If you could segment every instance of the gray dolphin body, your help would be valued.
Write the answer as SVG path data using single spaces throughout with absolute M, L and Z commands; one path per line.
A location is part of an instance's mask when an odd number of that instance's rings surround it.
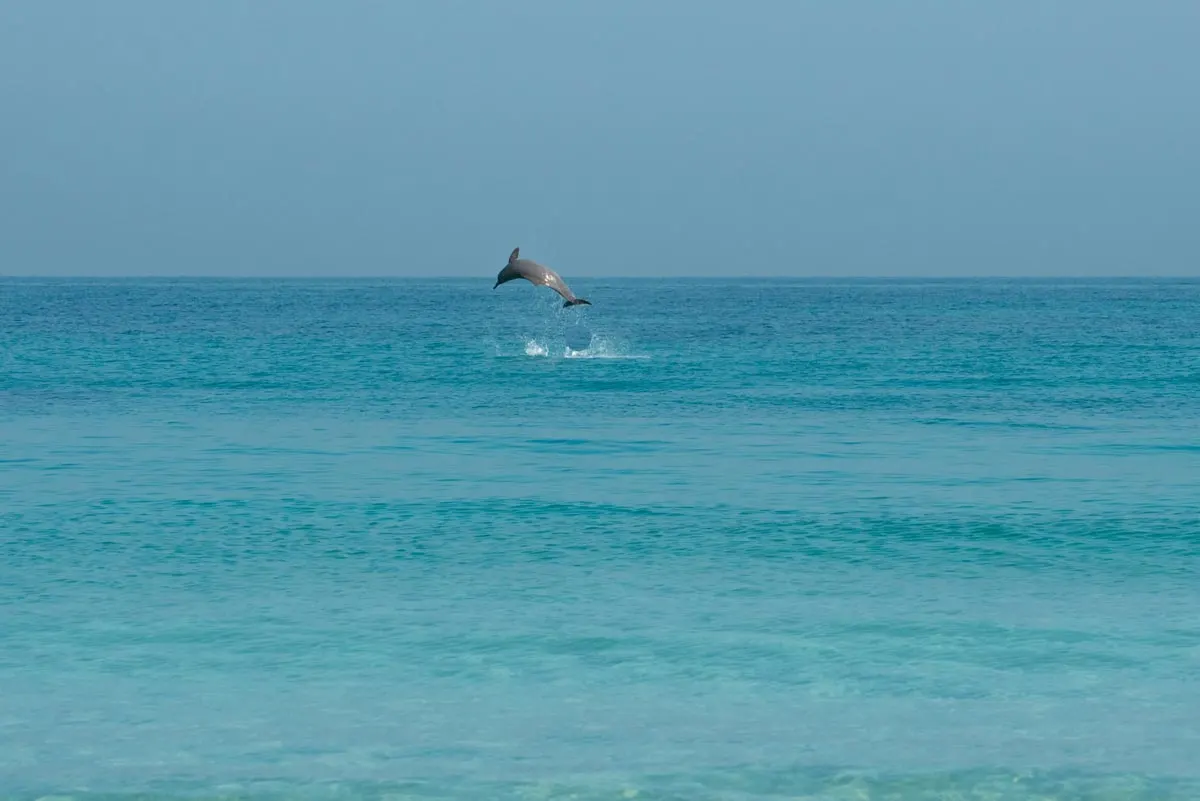
M 536 285 L 549 287 L 565 299 L 564 307 L 580 305 L 591 305 L 589 301 L 576 296 L 558 274 L 549 268 L 527 259 L 519 259 L 519 248 L 515 248 L 510 255 L 508 263 L 499 273 L 493 289 L 509 281 L 523 278 Z

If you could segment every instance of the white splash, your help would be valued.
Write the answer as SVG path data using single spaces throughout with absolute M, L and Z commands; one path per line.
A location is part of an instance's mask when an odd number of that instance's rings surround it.
M 533 357 L 544 357 L 550 355 L 546 346 L 534 339 L 530 339 L 525 344 L 525 355 Z
M 558 350 L 561 340 L 553 336 L 546 338 L 530 337 L 524 341 L 523 351 L 525 356 L 539 358 L 590 359 L 613 359 L 618 360 L 639 359 L 650 359 L 647 355 L 625 353 L 627 349 L 619 346 L 603 336 L 593 335 L 589 343 L 584 348 L 574 348 L 563 343 L 561 352 Z
M 573 349 L 568 346 L 564 350 L 563 358 L 586 359 L 648 359 L 650 356 L 631 354 L 623 352 L 624 348 L 619 347 L 603 336 L 593 335 L 590 342 L 586 348 L 578 350 Z

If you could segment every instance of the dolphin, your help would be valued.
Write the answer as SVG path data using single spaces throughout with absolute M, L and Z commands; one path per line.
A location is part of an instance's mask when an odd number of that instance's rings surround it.
M 499 273 L 493 289 L 509 281 L 523 278 L 536 285 L 549 287 L 565 299 L 563 308 L 578 305 L 591 305 L 590 301 L 576 296 L 556 272 L 531 260 L 519 258 L 519 247 L 513 250 L 506 265 Z

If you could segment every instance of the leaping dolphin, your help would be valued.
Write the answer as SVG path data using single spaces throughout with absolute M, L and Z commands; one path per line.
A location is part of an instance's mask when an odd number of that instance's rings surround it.
M 578 305 L 591 305 L 590 301 L 576 296 L 556 272 L 531 260 L 519 258 L 519 247 L 512 251 L 508 263 L 499 273 L 493 289 L 509 281 L 523 278 L 534 284 L 549 287 L 565 299 L 563 308 Z

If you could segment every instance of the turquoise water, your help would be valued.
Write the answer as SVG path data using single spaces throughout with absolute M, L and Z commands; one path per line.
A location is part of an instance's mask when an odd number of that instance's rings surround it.
M 571 281 L 595 306 L 565 310 L 550 291 L 478 281 L 0 281 L 0 797 L 460 799 L 1196 799 L 1200 789 L 1200 281 Z

